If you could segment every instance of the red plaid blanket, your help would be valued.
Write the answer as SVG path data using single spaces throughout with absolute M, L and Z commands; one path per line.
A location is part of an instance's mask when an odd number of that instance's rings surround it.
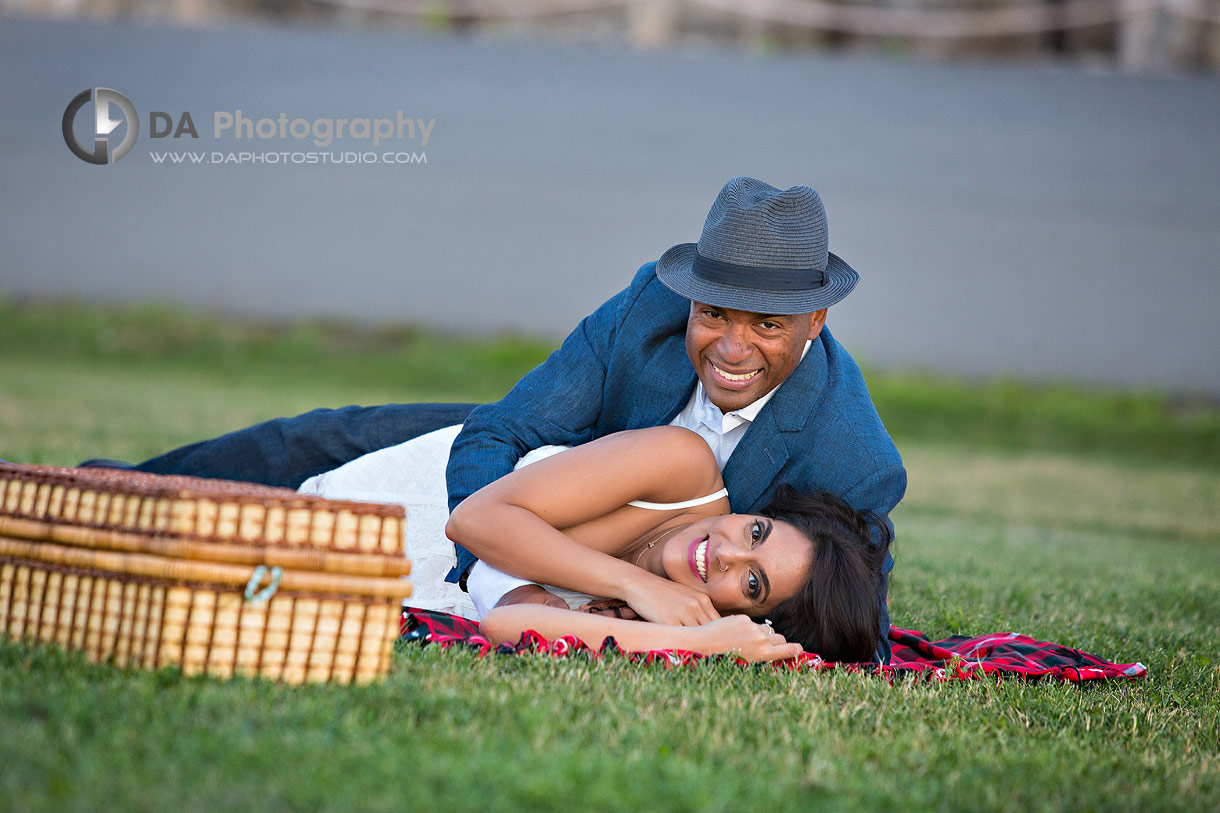
M 832 663 L 810 653 L 776 664 L 777 668 L 817 670 L 838 669 L 873 672 L 888 676 L 919 675 L 936 680 L 963 680 L 992 675 L 1013 675 L 1031 679 L 1047 677 L 1074 682 L 1120 678 L 1134 678 L 1146 675 L 1147 669 L 1142 663 L 1116 664 L 1083 651 L 1013 633 L 998 633 L 973 637 L 955 636 L 933 641 L 921 632 L 892 627 L 889 636 L 893 650 L 889 665 Z M 660 650 L 624 654 L 610 638 L 596 652 L 574 636 L 563 636 L 551 642 L 531 631 L 524 634 L 516 644 L 503 644 L 495 648 L 480 634 L 477 624 L 462 617 L 407 607 L 402 616 L 402 638 L 447 647 L 457 645 L 473 647 L 482 655 L 533 652 L 565 657 L 580 654 L 597 658 L 610 651 L 647 664 L 659 661 L 677 667 L 701 660 L 703 655 L 679 650 Z

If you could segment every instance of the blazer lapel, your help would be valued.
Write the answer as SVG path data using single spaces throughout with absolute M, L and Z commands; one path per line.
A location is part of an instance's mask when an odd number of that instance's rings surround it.
M 762 507 L 759 503 L 777 475 L 785 466 L 789 457 L 788 445 L 775 423 L 773 414 L 765 407 L 751 424 L 726 464 L 724 471 L 724 481 L 729 493 L 732 510 L 736 513 L 749 513 Z
M 800 365 L 779 388 L 751 424 L 725 466 L 724 478 L 733 511 L 738 513 L 755 511 L 763 507 L 762 502 L 779 479 L 792 454 L 800 452 L 790 448 L 809 421 L 825 387 L 828 375 L 825 348 L 820 337 L 813 342 Z
M 696 376 L 686 355 L 684 343 L 680 340 L 676 342 L 667 342 L 667 346 L 651 358 L 637 379 L 636 392 L 632 395 L 627 428 L 638 428 L 668 424 L 686 404 L 695 386 Z

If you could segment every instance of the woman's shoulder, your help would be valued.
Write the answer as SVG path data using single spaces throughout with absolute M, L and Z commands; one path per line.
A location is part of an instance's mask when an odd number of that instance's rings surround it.
M 705 440 L 695 432 L 679 426 L 659 426 L 618 433 L 638 448 L 641 459 L 649 466 L 664 471 L 667 475 L 654 499 L 658 502 L 679 502 L 708 495 L 723 488 L 722 477 L 713 452 Z
M 644 449 L 704 468 L 710 466 L 718 470 L 714 454 L 705 440 L 695 432 L 687 428 L 673 425 L 666 425 L 621 431 L 611 436 L 628 441 Z

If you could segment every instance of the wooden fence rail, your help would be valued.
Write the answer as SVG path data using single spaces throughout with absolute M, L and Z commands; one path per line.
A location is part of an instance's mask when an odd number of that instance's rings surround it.
M 723 14 L 781 25 L 861 36 L 949 39 L 1030 35 L 1121 23 L 1159 14 L 1220 26 L 1220 0 L 1062 0 L 1056 3 L 1035 2 L 980 8 L 953 8 L 836 4 L 819 0 L 681 0 L 687 4 Z M 418 17 L 435 17 L 440 14 L 469 19 L 522 19 L 552 17 L 649 5 L 648 0 L 429 0 L 313 0 L 324 5 Z M 673 0 L 662 0 L 662 4 L 681 5 Z

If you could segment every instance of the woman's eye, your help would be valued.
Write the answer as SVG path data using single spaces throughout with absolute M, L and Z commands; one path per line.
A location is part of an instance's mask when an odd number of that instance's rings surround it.
M 757 598 L 759 591 L 759 582 L 758 578 L 753 571 L 750 571 L 747 582 L 748 588 L 748 594 L 751 599 Z
M 762 536 L 762 525 L 758 522 L 754 522 L 751 528 L 751 534 L 750 536 L 752 545 L 758 543 Z

